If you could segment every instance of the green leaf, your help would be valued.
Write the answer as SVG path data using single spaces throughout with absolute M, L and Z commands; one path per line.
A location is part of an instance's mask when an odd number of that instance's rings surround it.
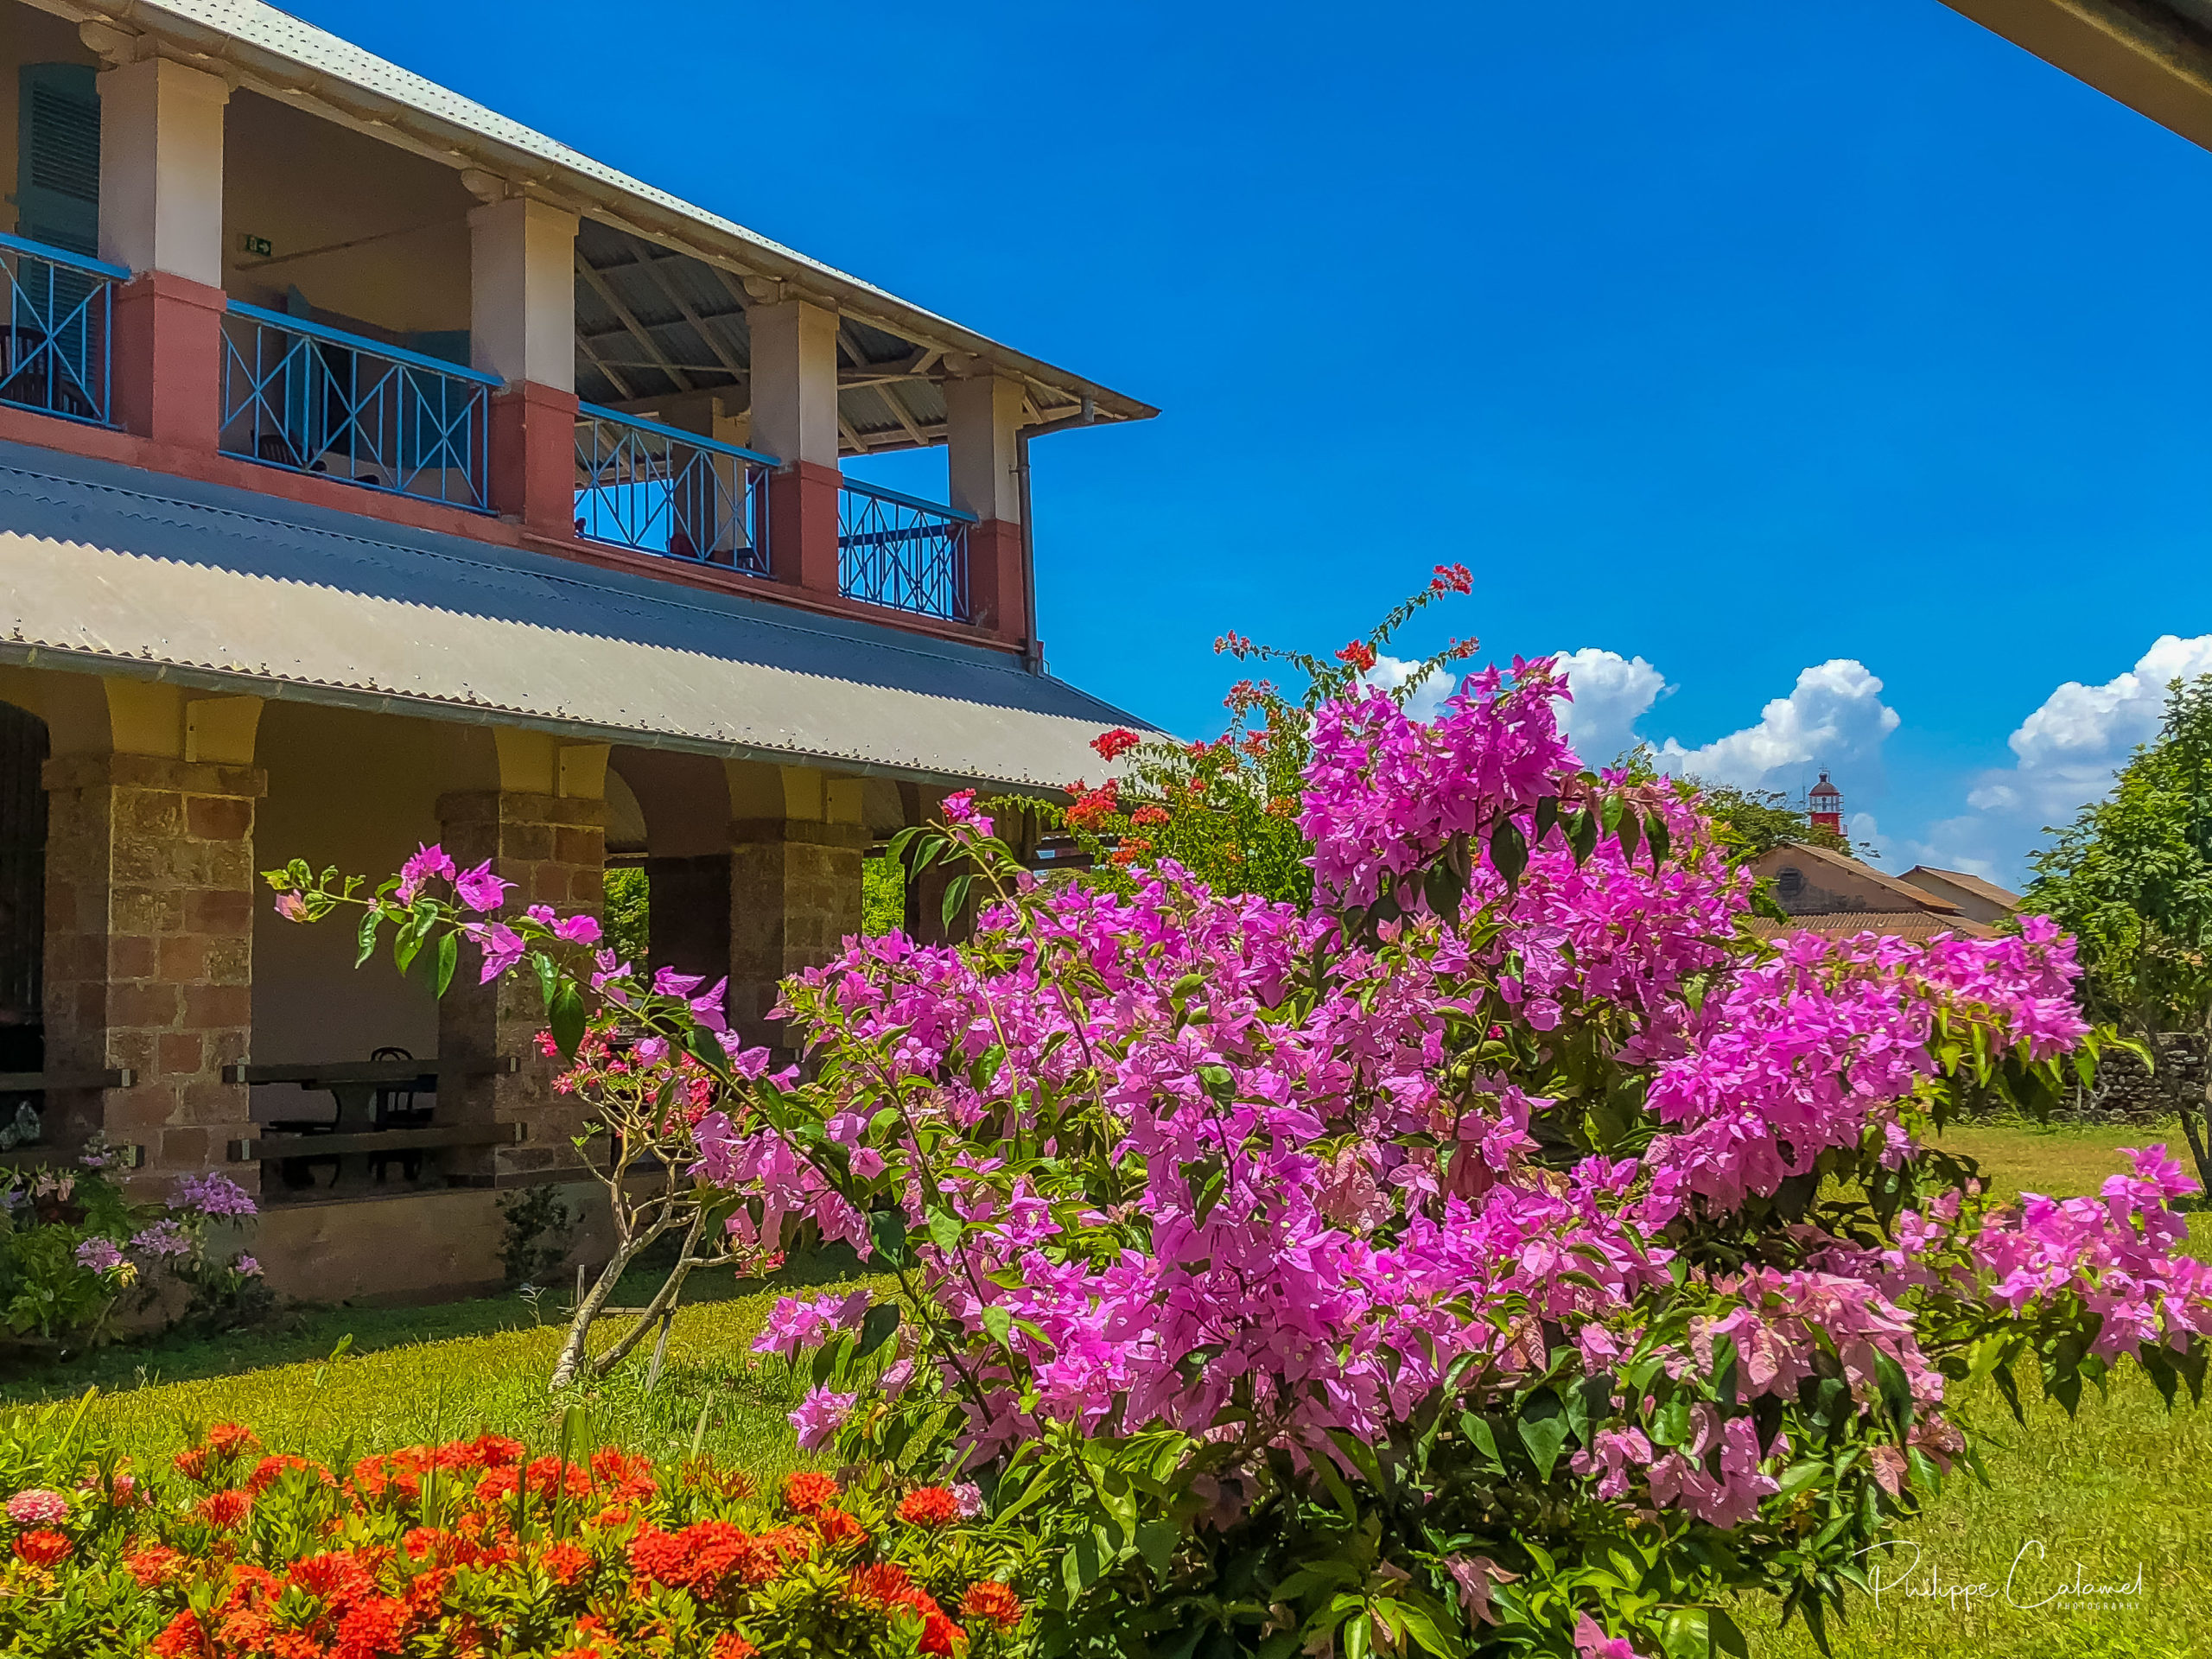
M 876 1351 L 896 1332 L 900 1324 L 902 1310 L 895 1301 L 871 1305 L 862 1322 L 856 1357 L 864 1357 Z
M 870 1242 L 874 1254 L 882 1257 L 887 1266 L 894 1270 L 906 1265 L 909 1224 L 902 1210 L 894 1206 L 871 1213 L 869 1219 Z
M 1002 1346 L 1008 1344 L 1014 1321 L 1011 1309 L 1001 1304 L 989 1304 L 982 1308 L 982 1321 L 988 1334 Z
M 949 1253 L 956 1249 L 965 1230 L 965 1224 L 957 1213 L 948 1209 L 936 1209 L 928 1217 L 928 1231 L 931 1243 L 938 1250 Z
M 1664 817 L 1656 810 L 1648 815 L 1645 823 L 1645 839 L 1651 854 L 1651 861 L 1655 874 L 1658 873 L 1670 849 L 1671 833 Z
M 1622 811 L 1616 832 L 1624 862 L 1632 864 L 1642 837 L 1643 822 L 1642 816 L 1632 809 Z
M 1489 843 L 1490 855 L 1492 864 L 1509 886 L 1516 886 L 1526 867 L 1528 860 L 1528 846 L 1516 823 L 1510 817 L 1501 817 L 1491 830 Z
M 1707 1608 L 1679 1608 L 1668 1615 L 1662 1630 L 1662 1650 L 1666 1659 L 1710 1659 L 1713 1645 Z
M 587 1014 L 582 995 L 573 982 L 563 981 L 558 986 L 548 1014 L 550 1029 L 555 1041 L 564 1058 L 573 1061 L 586 1028 Z
M 1548 1481 L 1568 1437 L 1568 1425 L 1560 1401 L 1547 1389 L 1532 1395 L 1522 1407 L 1516 1425 L 1518 1435 L 1537 1468 L 1539 1480 Z
M 1624 798 L 1618 795 L 1610 795 L 1603 798 L 1599 808 L 1599 823 L 1604 835 L 1616 839 L 1620 836 L 1622 823 L 1627 804 Z
M 359 949 L 354 966 L 357 969 L 365 963 L 377 947 L 378 930 L 384 916 L 378 908 L 372 906 L 365 911 L 357 935 Z
M 1578 864 L 1586 861 L 1595 847 L 1599 834 L 1599 820 L 1594 811 L 1586 809 L 1574 814 L 1567 824 L 1567 838 L 1569 846 Z
M 1530 841 L 1531 847 L 1541 847 L 1547 835 L 1560 821 L 1560 803 L 1557 796 L 1545 796 L 1538 801 L 1533 817 Z
M 447 993 L 454 978 L 458 961 L 459 934 L 449 931 L 442 937 L 438 947 L 435 972 L 435 994 L 441 998 Z
M 942 908 L 942 918 L 944 927 L 949 932 L 954 926 L 956 918 L 964 906 L 974 879 L 973 872 L 968 872 L 953 878 L 947 885 Z
M 1171 1521 L 1154 1520 L 1141 1523 L 1136 1529 L 1135 1540 L 1137 1551 L 1154 1574 L 1165 1574 L 1181 1537 L 1181 1529 Z

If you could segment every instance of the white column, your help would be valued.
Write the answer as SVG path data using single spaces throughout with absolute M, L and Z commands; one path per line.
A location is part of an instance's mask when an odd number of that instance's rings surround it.
M 162 270 L 216 289 L 222 285 L 224 111 L 230 88 L 220 77 L 156 57 L 109 69 L 97 78 L 101 102 L 99 257 L 137 271 Z
M 807 463 L 834 468 L 838 465 L 840 435 L 837 423 L 836 312 L 798 299 L 752 306 L 747 312 L 751 337 L 751 447 L 772 455 L 784 464 Z
M 946 381 L 944 388 L 948 416 L 948 469 L 950 505 L 982 520 L 1019 524 L 1020 517 L 1015 436 L 1023 414 L 1023 390 L 1018 382 L 989 374 Z
M 511 197 L 478 207 L 471 212 L 472 365 L 512 383 L 528 382 L 564 392 L 575 391 L 575 242 L 579 222 L 577 215 L 545 202 Z

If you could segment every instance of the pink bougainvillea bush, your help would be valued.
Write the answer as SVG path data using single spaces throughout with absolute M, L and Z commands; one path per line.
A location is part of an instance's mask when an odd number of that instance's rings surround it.
M 2075 1010 L 2071 944 L 2032 921 L 2016 938 L 1758 941 L 1745 924 L 1751 891 L 1682 789 L 1586 772 L 1556 724 L 1564 684 L 1543 660 L 1477 673 L 1429 723 L 1349 678 L 1314 709 L 1297 814 L 1313 883 L 1310 905 L 1214 890 L 1170 861 L 1114 872 L 1112 884 L 1043 878 L 1017 866 L 969 797 L 904 850 L 960 864 L 985 899 L 968 946 L 863 938 L 784 988 L 793 1077 L 712 1027 L 682 988 L 561 937 L 558 917 L 493 918 L 498 894 L 424 886 L 420 861 L 376 892 L 296 868 L 271 878 L 303 918 L 354 902 L 405 939 L 452 929 L 486 947 L 481 972 L 534 962 L 563 1047 L 608 1007 L 713 1070 L 718 1091 L 695 1124 L 702 1179 L 734 1197 L 733 1245 L 759 1254 L 809 1224 L 899 1277 L 898 1307 L 794 1301 L 763 1339 L 813 1366 L 800 1437 L 852 1460 L 975 1484 L 993 1514 L 1033 1528 L 1039 1638 L 1048 1653 L 1664 1655 L 1745 1650 L 1726 1605 L 1763 1593 L 1818 1625 L 1898 1521 L 1974 1454 L 1959 1395 L 1971 1378 L 2074 1398 L 2115 1363 L 2138 1363 L 2168 1392 L 2202 1385 L 2212 1287 L 2169 1205 L 2193 1187 L 2155 1147 L 2094 1200 L 1999 1205 L 1930 1136 L 1954 1110 L 1993 1096 L 2040 1112 L 2098 1046 Z

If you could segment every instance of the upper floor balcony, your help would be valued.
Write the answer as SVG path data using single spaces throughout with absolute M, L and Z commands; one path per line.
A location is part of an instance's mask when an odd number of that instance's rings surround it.
M 264 6 L 226 6 L 219 30 L 196 4 L 0 0 L 10 25 L 0 44 L 0 178 L 14 178 L 12 231 L 0 236 L 0 435 L 515 545 L 989 643 L 1036 661 L 1027 442 L 1040 431 L 1149 416 L 1150 408 L 1021 354 L 614 172 Z M 869 459 L 893 451 L 936 452 L 943 485 L 916 488 L 912 462 L 888 488 Z

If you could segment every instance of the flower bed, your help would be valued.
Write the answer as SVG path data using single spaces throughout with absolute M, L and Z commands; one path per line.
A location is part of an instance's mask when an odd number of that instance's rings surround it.
M 746 1476 L 699 1459 L 665 1468 L 610 1446 L 533 1456 L 520 1442 L 493 1434 L 368 1454 L 343 1472 L 266 1448 L 245 1427 L 221 1424 L 164 1469 L 136 1474 L 113 1446 L 84 1445 L 51 1413 L 0 1429 L 0 1470 L 15 1486 L 0 1511 L 0 1651 L 80 1658 L 148 1654 L 168 1659 L 371 1659 L 382 1656 L 559 1656 L 561 1659 L 747 1659 L 747 1656 L 1010 1655 L 1026 1650 L 1023 1603 L 1004 1581 L 1014 1556 L 952 1490 L 846 1486 L 824 1473 L 800 1472 L 766 1495 Z

